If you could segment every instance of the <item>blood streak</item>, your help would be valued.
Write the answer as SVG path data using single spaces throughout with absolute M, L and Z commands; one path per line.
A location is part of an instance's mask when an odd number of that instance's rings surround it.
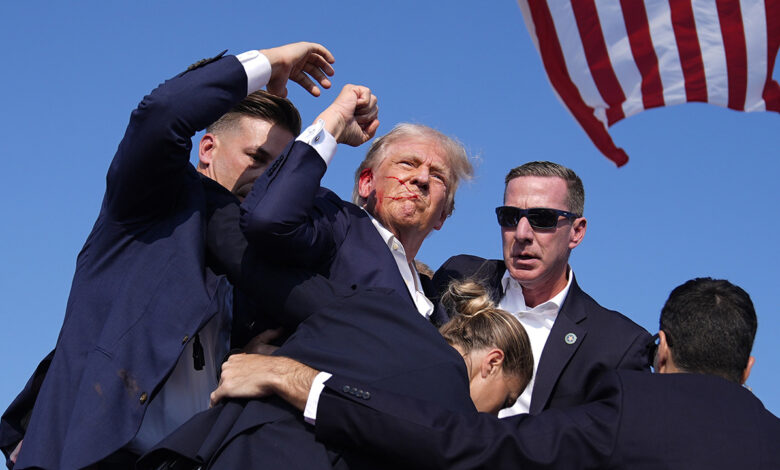
M 399 183 L 409 195 L 395 197 L 391 196 L 386 196 L 384 197 L 393 200 L 403 200 L 405 199 L 410 200 L 415 199 L 419 199 L 419 196 L 406 185 L 406 183 L 399 178 L 394 176 L 388 176 L 385 178 L 397 180 Z

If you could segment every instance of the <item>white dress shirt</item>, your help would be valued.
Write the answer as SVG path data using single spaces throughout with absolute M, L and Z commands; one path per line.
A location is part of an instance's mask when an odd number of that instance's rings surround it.
M 520 322 L 528 334 L 533 354 L 534 364 L 533 376 L 527 387 L 512 407 L 502 409 L 497 416 L 501 418 L 529 412 L 534 383 L 541 355 L 550 332 L 560 309 L 569 291 L 573 277 L 573 272 L 569 268 L 568 273 L 568 281 L 565 287 L 551 299 L 532 308 L 526 306 L 522 288 L 519 283 L 509 275 L 507 270 L 502 280 L 503 296 L 498 306 L 514 315 Z

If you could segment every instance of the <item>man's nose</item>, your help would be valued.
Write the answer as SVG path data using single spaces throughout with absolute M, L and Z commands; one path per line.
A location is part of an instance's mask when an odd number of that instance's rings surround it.
M 419 187 L 426 188 L 428 187 L 430 176 L 429 168 L 425 165 L 420 165 L 412 178 L 412 182 L 419 186 Z
M 515 230 L 515 238 L 518 240 L 532 240 L 534 232 L 529 222 L 527 217 L 523 216 L 520 219 Z

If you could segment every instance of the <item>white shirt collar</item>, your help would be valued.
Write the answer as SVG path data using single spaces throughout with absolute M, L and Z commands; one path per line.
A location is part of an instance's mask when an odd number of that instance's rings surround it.
M 423 293 L 419 274 L 414 263 L 409 263 L 402 243 L 386 228 L 375 218 L 369 213 L 363 209 L 370 218 L 371 221 L 386 244 L 396 262 L 399 272 L 405 283 L 414 303 L 420 314 L 426 318 L 430 317 L 434 310 L 434 305 Z
M 566 285 L 563 289 L 550 299 L 540 304 L 533 308 L 529 308 L 525 303 L 521 285 L 510 275 L 509 270 L 506 270 L 501 280 L 502 288 L 504 293 L 503 298 L 508 300 L 508 298 L 514 298 L 513 304 L 520 306 L 522 310 L 529 311 L 541 311 L 554 310 L 556 315 L 566 298 L 570 289 L 574 276 L 571 268 L 567 266 L 567 274 L 568 280 Z

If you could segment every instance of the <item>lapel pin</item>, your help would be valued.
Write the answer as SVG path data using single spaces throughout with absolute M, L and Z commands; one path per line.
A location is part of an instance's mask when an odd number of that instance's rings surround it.
M 564 339 L 566 343 L 570 345 L 575 343 L 577 341 L 577 337 L 576 334 L 572 333 L 568 333 L 565 337 Z

